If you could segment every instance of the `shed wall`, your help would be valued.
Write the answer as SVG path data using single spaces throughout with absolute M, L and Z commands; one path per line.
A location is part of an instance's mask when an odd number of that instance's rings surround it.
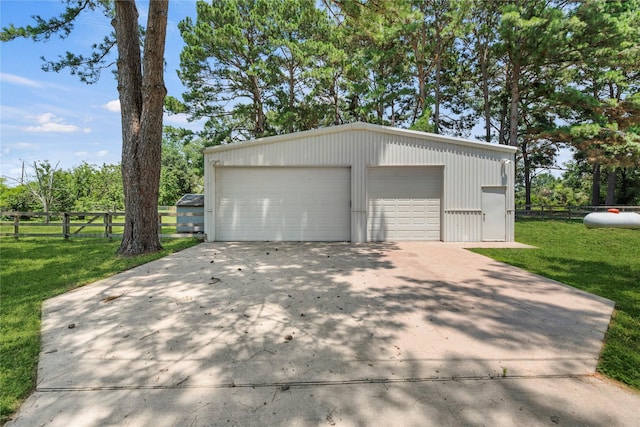
M 244 166 L 346 166 L 351 167 L 351 237 L 354 242 L 366 242 L 367 206 L 367 167 L 372 166 L 442 166 L 444 170 L 444 184 L 442 200 L 443 221 L 442 240 L 447 241 L 482 241 L 481 190 L 483 186 L 507 186 L 507 219 L 506 241 L 513 241 L 514 205 L 513 192 L 514 172 L 514 153 L 467 144 L 463 145 L 444 141 L 431 140 L 390 132 L 381 132 L 364 129 L 350 129 L 346 131 L 292 135 L 287 138 L 267 138 L 264 143 L 243 143 L 230 146 L 217 147 L 205 153 L 205 178 L 208 195 L 205 199 L 207 219 L 207 240 L 215 241 L 215 210 L 211 203 L 215 200 L 215 166 Z

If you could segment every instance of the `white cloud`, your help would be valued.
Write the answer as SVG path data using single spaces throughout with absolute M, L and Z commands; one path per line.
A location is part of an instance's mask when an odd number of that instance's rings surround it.
M 183 113 L 178 113 L 180 114 L 164 114 L 164 118 L 163 119 L 165 123 L 166 123 L 183 126 L 189 124 L 188 117 L 187 115 Z
M 78 126 L 62 123 L 62 119 L 58 118 L 54 113 L 45 113 L 36 117 L 38 124 L 37 126 L 29 126 L 24 129 L 30 132 L 55 133 L 75 133 L 81 130 Z M 82 130 L 88 134 L 90 130 L 89 127 Z
M 120 102 L 119 100 L 112 100 L 103 105 L 104 106 L 102 107 L 111 112 L 117 112 L 119 113 L 121 111 Z
M 42 83 L 26 78 L 12 74 L 6 73 L 0 73 L 0 81 L 12 84 L 31 87 L 40 88 L 44 86 Z
M 39 147 L 35 144 L 23 142 L 19 142 L 12 145 L 17 149 L 34 149 Z
M 79 151 L 74 153 L 76 157 L 85 157 L 90 154 L 86 151 Z
M 104 157 L 109 155 L 110 154 L 109 151 L 105 150 L 101 150 L 97 152 L 97 155 L 100 157 Z
M 188 121 L 188 115 L 183 113 L 175 114 L 170 114 L 164 113 L 163 120 L 165 124 L 171 125 L 191 130 L 196 131 L 202 130 L 206 119 L 202 119 L 195 121 Z

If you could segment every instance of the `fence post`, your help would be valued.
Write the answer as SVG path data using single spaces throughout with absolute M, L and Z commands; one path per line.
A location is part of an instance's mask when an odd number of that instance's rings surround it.
M 112 240 L 113 229 L 112 228 L 113 218 L 113 214 L 107 211 L 105 219 L 106 225 L 106 234 L 110 241 Z
M 69 219 L 69 215 L 66 211 L 63 214 L 63 231 L 64 239 L 67 240 L 69 239 L 70 231 Z
M 161 239 L 162 231 L 162 216 L 163 216 L 162 212 L 158 212 L 158 234 L 160 239 Z
M 17 212 L 15 216 L 14 214 L 14 236 L 15 240 L 19 240 L 19 222 L 20 216 Z

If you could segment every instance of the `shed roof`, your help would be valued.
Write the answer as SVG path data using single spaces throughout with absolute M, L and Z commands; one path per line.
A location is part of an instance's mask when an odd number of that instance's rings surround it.
M 204 194 L 185 194 L 176 202 L 176 206 L 195 206 L 197 207 L 204 206 Z
M 517 151 L 516 147 L 471 140 L 448 136 L 430 133 L 384 126 L 361 122 L 356 122 L 347 124 L 293 133 L 267 137 L 236 143 L 219 145 L 205 148 L 203 151 L 204 154 L 224 151 L 253 146 L 282 142 L 297 139 L 301 139 L 343 132 L 356 131 L 367 131 L 386 134 L 394 134 L 400 136 L 415 138 L 419 140 L 443 142 L 458 145 L 484 149 L 501 152 L 512 153 Z

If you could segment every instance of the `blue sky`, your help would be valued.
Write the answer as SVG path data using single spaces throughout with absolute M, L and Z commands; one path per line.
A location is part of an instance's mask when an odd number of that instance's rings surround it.
M 0 44 L 0 176 L 20 179 L 23 161 L 28 165 L 36 161 L 47 160 L 54 165 L 59 162 L 59 168 L 68 169 L 85 162 L 98 165 L 119 163 L 121 155 L 121 129 L 118 96 L 115 78 L 110 71 L 103 72 L 99 82 L 89 86 L 65 70 L 58 73 L 41 71 L 42 57 L 53 60 L 69 51 L 76 53 L 89 53 L 91 44 L 99 41 L 112 30 L 109 20 L 99 13 L 83 13 L 70 37 L 64 40 L 54 37 L 45 43 L 22 39 Z M 176 24 L 186 16 L 195 16 L 195 0 L 170 0 L 169 21 L 167 31 L 165 84 L 170 95 L 180 97 L 183 87 L 176 73 L 183 44 Z M 46 18 L 59 14 L 64 8 L 62 0 L 0 0 L 0 26 L 5 27 L 12 23 L 17 26 L 33 24 L 32 15 L 39 15 Z M 188 124 L 184 116 L 165 116 L 165 124 L 194 128 L 194 124 Z M 141 24 L 145 24 L 148 2 L 138 1 Z

